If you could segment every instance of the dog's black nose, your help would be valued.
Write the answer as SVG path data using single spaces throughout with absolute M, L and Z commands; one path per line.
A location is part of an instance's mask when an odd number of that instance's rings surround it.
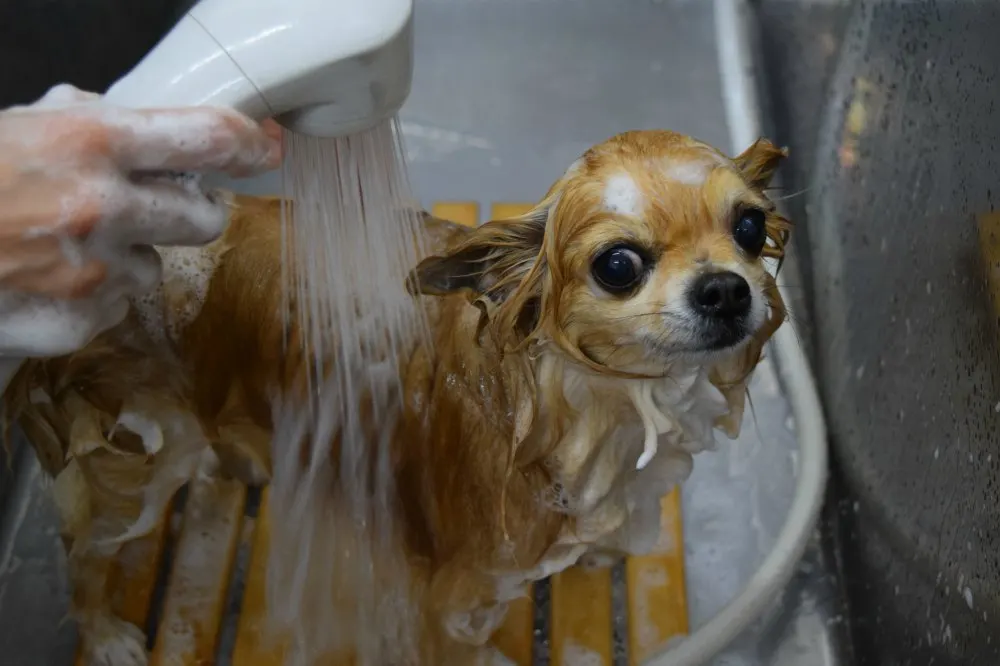
M 690 287 L 689 298 L 695 311 L 705 316 L 722 319 L 733 319 L 746 315 L 750 309 L 752 298 L 749 284 L 744 278 L 730 271 L 702 274 Z

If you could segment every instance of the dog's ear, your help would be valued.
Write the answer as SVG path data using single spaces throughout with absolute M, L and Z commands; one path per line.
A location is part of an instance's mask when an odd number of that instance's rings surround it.
M 429 295 L 444 295 L 467 290 L 478 296 L 487 296 L 496 301 L 501 300 L 512 291 L 531 270 L 541 253 L 549 209 L 547 205 L 540 205 L 527 214 L 514 218 L 491 221 L 472 231 L 444 254 L 425 258 L 411 273 L 406 284 L 411 293 Z
M 779 148 L 765 138 L 760 138 L 733 160 L 749 185 L 757 189 L 762 190 L 767 187 L 770 181 L 781 162 L 788 156 L 788 150 L 784 148 Z

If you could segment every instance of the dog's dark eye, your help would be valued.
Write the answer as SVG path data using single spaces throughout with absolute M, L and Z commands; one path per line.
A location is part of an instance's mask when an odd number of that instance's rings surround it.
M 625 292 L 633 287 L 642 277 L 643 260 L 635 250 L 625 246 L 617 246 L 609 249 L 601 254 L 593 261 L 591 269 L 593 276 L 600 286 L 610 292 L 617 293 Z
M 753 256 L 759 255 L 762 251 L 767 240 L 766 229 L 766 215 L 762 210 L 755 208 L 748 208 L 739 212 L 733 230 L 734 239 L 741 248 Z

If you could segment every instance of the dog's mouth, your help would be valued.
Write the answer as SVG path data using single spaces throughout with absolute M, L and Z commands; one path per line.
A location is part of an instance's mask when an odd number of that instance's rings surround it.
M 702 322 L 697 337 L 700 338 L 701 348 L 697 351 L 713 352 L 722 351 L 740 346 L 750 338 L 751 332 L 747 317 L 731 320 L 712 320 Z
M 695 316 L 684 318 L 682 325 L 674 324 L 669 335 L 645 340 L 646 347 L 654 354 L 660 356 L 711 354 L 737 349 L 746 343 L 756 333 L 750 316 L 727 319 L 720 319 Z

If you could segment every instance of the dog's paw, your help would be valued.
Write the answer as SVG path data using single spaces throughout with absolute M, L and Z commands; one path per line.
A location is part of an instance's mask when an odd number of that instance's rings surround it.
M 144 633 L 134 625 L 111 615 L 102 615 L 88 619 L 79 625 L 84 654 L 84 663 L 88 666 L 148 666 L 148 656 L 145 646 L 146 639 Z
M 454 639 L 462 643 L 479 646 L 483 646 L 504 621 L 508 608 L 506 602 L 478 608 L 471 611 L 451 613 L 445 620 L 445 628 L 449 635 Z

